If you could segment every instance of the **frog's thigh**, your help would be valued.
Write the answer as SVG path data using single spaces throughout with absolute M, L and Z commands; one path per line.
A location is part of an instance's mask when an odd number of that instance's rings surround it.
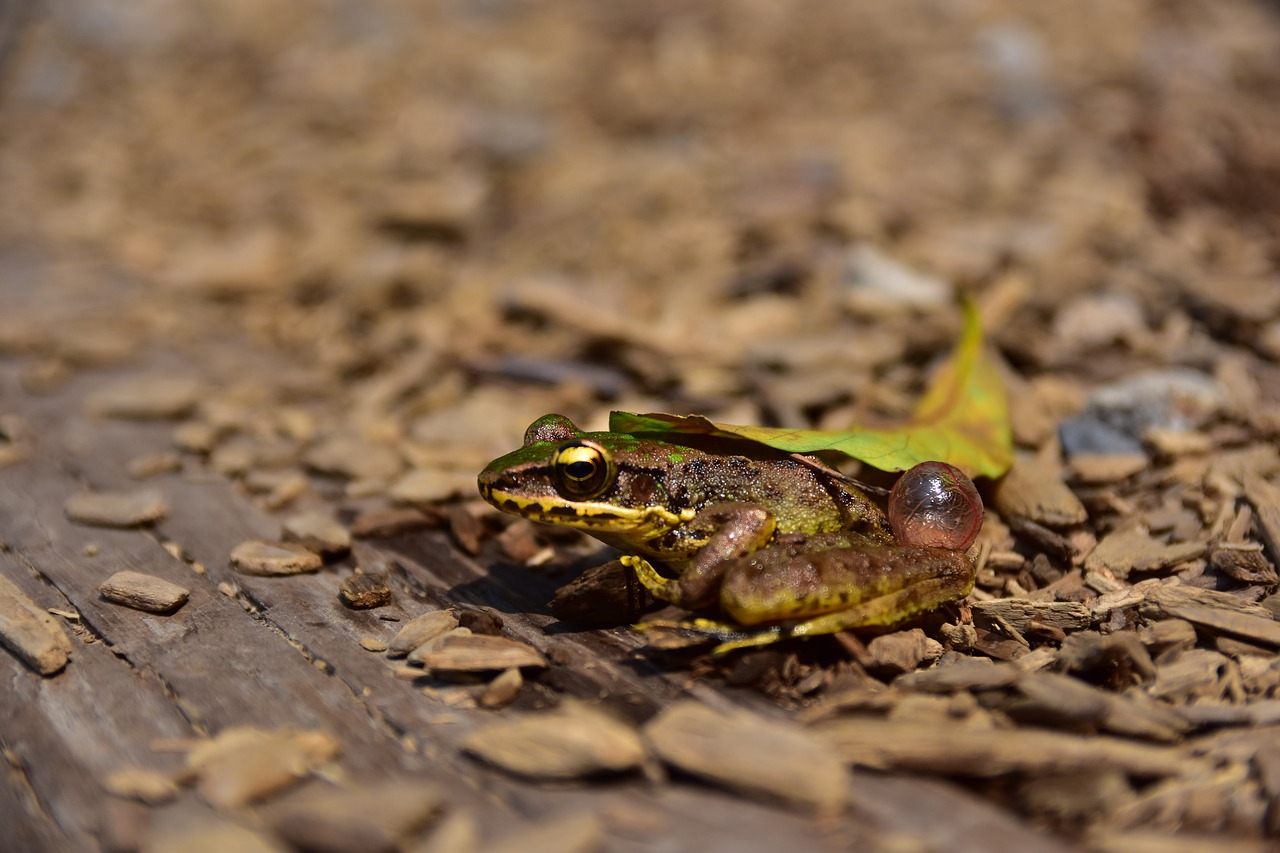
M 892 625 L 966 596 L 973 586 L 973 574 L 957 573 L 937 576 L 887 594 L 867 600 L 845 609 L 808 619 L 791 627 L 788 634 L 796 637 L 829 634 L 850 628 Z
M 802 622 L 832 614 L 851 614 L 842 621 L 849 626 L 890 624 L 967 594 L 974 580 L 973 565 L 963 553 L 943 549 L 895 546 L 879 547 L 838 548 L 798 553 L 773 548 L 736 564 L 722 582 L 720 599 L 722 610 L 744 626 L 785 620 Z

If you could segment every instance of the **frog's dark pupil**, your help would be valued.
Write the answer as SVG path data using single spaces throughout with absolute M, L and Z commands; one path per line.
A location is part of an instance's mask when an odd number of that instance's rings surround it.
M 566 469 L 566 472 L 569 477 L 576 480 L 585 480 L 592 476 L 596 467 L 593 462 L 585 461 L 576 461 L 569 464 Z

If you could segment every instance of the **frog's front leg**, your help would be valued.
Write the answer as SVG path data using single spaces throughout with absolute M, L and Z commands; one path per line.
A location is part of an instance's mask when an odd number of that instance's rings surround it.
M 709 537 L 677 579 L 664 578 L 644 559 L 632 556 L 622 558 L 623 563 L 635 569 L 638 579 L 657 598 L 687 609 L 695 610 L 714 604 L 726 568 L 736 560 L 763 548 L 774 535 L 775 519 L 772 513 L 760 506 L 743 503 L 725 503 L 711 506 L 699 512 L 687 526 L 685 532 L 695 534 L 704 530 Z

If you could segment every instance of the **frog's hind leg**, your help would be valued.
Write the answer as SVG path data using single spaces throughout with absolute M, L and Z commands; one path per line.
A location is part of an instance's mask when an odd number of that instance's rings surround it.
M 761 629 L 744 629 L 736 624 L 703 618 L 684 621 L 666 620 L 653 620 L 634 626 L 639 630 L 663 629 L 676 631 L 721 641 L 712 651 L 713 655 L 718 656 L 736 649 L 763 646 L 786 638 L 787 634 L 784 628 L 777 626 Z
M 802 637 L 829 634 L 851 628 L 893 625 L 915 616 L 935 609 L 943 604 L 963 598 L 972 588 L 974 578 L 971 574 L 967 576 L 942 576 L 918 582 L 904 589 L 871 599 L 849 608 L 811 618 L 790 626 L 783 631 L 785 637 Z

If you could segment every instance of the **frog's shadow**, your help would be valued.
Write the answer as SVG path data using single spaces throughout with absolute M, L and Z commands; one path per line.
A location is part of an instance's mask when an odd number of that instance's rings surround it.
M 544 628 L 549 632 L 588 629 L 582 625 L 566 626 L 550 611 L 549 604 L 558 589 L 571 582 L 592 566 L 609 560 L 616 552 L 606 548 L 555 567 L 531 567 L 504 557 L 497 548 L 486 543 L 477 556 L 459 554 L 455 544 L 441 531 L 413 537 L 398 537 L 382 546 L 387 550 L 405 559 L 401 568 L 418 589 L 419 594 L 441 606 L 483 607 L 514 618 L 533 616 L 540 622 L 551 620 Z M 424 577 L 414 566 L 424 568 L 430 577 Z

